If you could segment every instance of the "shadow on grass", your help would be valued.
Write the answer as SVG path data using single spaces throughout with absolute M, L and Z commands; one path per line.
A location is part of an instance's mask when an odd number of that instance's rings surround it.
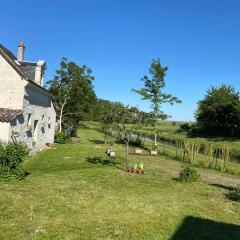
M 122 169 L 118 166 L 117 165 L 118 163 L 113 159 L 104 159 L 101 157 L 89 157 L 85 160 L 88 162 L 94 164 L 99 164 L 107 166 L 111 166 L 115 167 L 119 169 Z
M 230 192 L 226 194 L 225 193 L 225 197 L 232 201 L 239 202 L 240 202 L 240 195 L 235 192 L 236 191 L 232 191 Z M 239 233 L 239 240 L 240 238 L 240 231 Z
M 172 237 L 168 240 L 239 240 L 240 238 L 240 226 L 238 225 L 231 224 L 220 222 L 218 222 L 210 220 L 197 217 L 187 216 L 183 221 L 183 222 Z
M 95 144 L 104 144 L 106 143 L 102 140 L 94 139 L 89 139 L 89 141 Z
M 233 187 L 228 186 L 220 184 L 208 184 L 211 186 L 217 187 L 230 191 L 234 190 L 233 189 Z

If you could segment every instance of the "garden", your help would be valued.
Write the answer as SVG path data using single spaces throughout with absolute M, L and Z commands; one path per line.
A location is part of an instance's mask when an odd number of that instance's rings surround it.
M 78 134 L 80 141 L 76 143 L 57 144 L 51 148 L 25 160 L 22 166 L 28 174 L 22 181 L 0 182 L 0 206 L 1 210 L 0 223 L 0 239 L 122 239 L 200 239 L 239 239 L 240 226 L 240 202 L 235 199 L 237 191 L 232 187 L 237 185 L 238 177 L 222 172 L 209 169 L 196 168 L 197 174 L 188 169 L 182 173 L 182 162 L 170 158 L 164 155 L 151 156 L 145 147 L 142 154 L 134 154 L 135 146 L 129 145 L 129 165 L 136 164 L 136 168 L 141 169 L 141 163 L 143 164 L 144 174 L 125 171 L 125 143 L 110 143 L 111 138 L 107 136 L 107 143 L 104 143 L 104 134 L 100 130 L 99 123 L 85 123 L 79 130 Z M 108 156 L 106 151 L 110 145 L 115 152 L 115 157 Z M 195 181 L 189 182 L 179 180 L 179 172 L 183 179 L 188 179 L 191 175 Z

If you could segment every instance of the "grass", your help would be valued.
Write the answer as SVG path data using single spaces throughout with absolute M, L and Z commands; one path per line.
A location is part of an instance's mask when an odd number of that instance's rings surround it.
M 178 131 L 180 126 L 183 122 L 176 122 L 164 121 L 160 123 L 159 122 L 158 131 L 158 138 L 160 142 L 164 145 L 172 145 L 172 143 L 176 141 L 180 141 L 184 140 L 198 142 L 201 144 L 213 144 L 218 147 L 222 147 L 229 148 L 231 149 L 233 154 L 232 161 L 234 163 L 236 163 L 240 165 L 240 139 L 233 138 L 215 137 L 189 137 L 186 133 Z M 137 133 L 138 132 L 143 136 L 148 136 L 153 138 L 153 126 L 147 125 L 145 125 L 138 129 Z
M 133 240 L 169 239 L 173 240 L 202 239 L 239 239 L 240 226 L 240 203 L 229 200 L 226 196 L 228 192 L 227 188 L 213 186 L 204 182 L 189 184 L 180 183 L 173 179 L 172 175 L 162 169 L 162 165 L 179 165 L 179 163 L 171 160 L 164 156 L 157 157 L 129 155 L 131 161 L 144 160 L 146 175 L 129 174 L 121 170 L 124 153 L 124 147 L 120 145 L 114 145 L 117 155 L 116 159 L 109 158 L 104 153 L 107 147 L 103 142 L 103 135 L 91 127 L 87 129 L 80 129 L 81 142 L 77 144 L 56 145 L 56 149 L 51 149 L 40 153 L 26 161 L 24 167 L 30 174 L 24 181 L 12 183 L 0 183 L 0 239 L 8 240 L 21 239 L 84 239 L 88 240 L 101 239 L 106 240 L 110 239 Z

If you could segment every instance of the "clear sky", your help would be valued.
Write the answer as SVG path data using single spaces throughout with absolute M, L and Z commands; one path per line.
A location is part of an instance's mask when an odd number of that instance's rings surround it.
M 149 105 L 141 101 L 140 97 L 131 92 L 131 88 L 138 88 L 143 85 L 139 78 L 148 73 L 149 64 L 153 58 L 160 58 L 162 64 L 169 66 L 166 91 L 179 97 L 184 102 L 180 105 L 164 106 L 164 110 L 176 120 L 193 120 L 197 101 L 203 97 L 206 91 L 211 85 L 218 86 L 223 83 L 231 84 L 239 90 L 240 66 L 240 0 L 234 0 L 83 0 L 43 0 L 39 1 L 27 0 L 7 0 L 1 1 L 0 14 L 0 42 L 16 54 L 18 41 L 24 40 L 26 47 L 26 60 L 35 60 L 42 59 L 46 60 L 48 66 L 46 79 L 51 79 L 59 65 L 60 59 L 65 57 L 76 62 L 80 65 L 85 64 L 92 68 L 95 78 L 94 84 L 97 97 L 121 102 L 134 106 L 138 105 L 142 110 L 149 110 Z

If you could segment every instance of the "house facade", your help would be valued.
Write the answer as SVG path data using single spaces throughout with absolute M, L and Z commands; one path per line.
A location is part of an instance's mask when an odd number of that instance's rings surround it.
M 22 41 L 20 42 L 18 48 L 18 53 L 16 58 L 7 48 L 0 44 L 0 141 L 20 141 L 25 143 L 34 151 L 42 150 L 45 146 L 54 142 L 54 134 L 55 130 L 56 114 L 51 98 L 50 93 L 43 87 L 44 81 L 44 76 L 46 65 L 44 61 L 40 60 L 37 62 L 24 61 L 24 55 L 25 47 Z

